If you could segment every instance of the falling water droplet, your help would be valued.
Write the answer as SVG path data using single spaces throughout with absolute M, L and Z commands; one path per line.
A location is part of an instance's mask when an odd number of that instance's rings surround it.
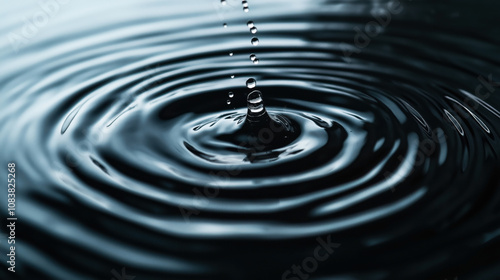
M 227 1 L 225 0 L 221 0 L 221 4 L 224 5 L 228 4 L 227 3 Z
M 257 37 L 253 37 L 251 40 L 251 44 L 255 46 L 257 46 L 259 43 L 259 39 Z
M 249 89 L 257 87 L 256 86 L 256 80 L 252 78 L 250 78 L 246 81 L 246 85 Z
M 255 26 L 253 21 L 248 21 L 247 24 L 248 27 L 251 28 Z
M 228 94 L 229 98 L 233 98 L 234 97 L 234 93 L 233 92 L 229 92 Z
M 257 28 L 256 27 L 252 27 L 250 30 L 251 33 L 253 34 L 257 33 Z
M 247 7 L 245 7 L 243 8 L 244 12 L 249 12 L 249 8 Z
M 232 103 L 231 102 L 230 100 L 227 100 L 227 103 L 228 105 Z
M 227 28 L 227 23 L 224 23 L 223 26 L 225 28 Z
M 253 61 L 256 59 L 256 55 L 255 54 L 251 54 L 250 56 L 250 60 Z
M 254 65 L 255 64 L 258 64 L 259 63 L 259 59 L 257 59 L 253 60 Z
M 247 99 L 247 104 L 249 112 L 249 114 L 256 116 L 260 115 L 265 112 L 264 105 L 261 92 L 257 90 L 255 90 L 248 94 Z
M 230 51 L 229 56 L 233 56 L 233 52 L 231 52 Z
M 245 0 L 243 0 L 242 3 L 243 7 L 248 7 L 248 2 Z
M 236 75 L 234 75 L 229 76 L 231 77 L 232 80 L 235 76 Z

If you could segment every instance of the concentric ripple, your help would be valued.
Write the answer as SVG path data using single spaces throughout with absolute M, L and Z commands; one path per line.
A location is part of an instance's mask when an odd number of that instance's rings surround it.
M 11 45 L 1 43 L 3 71 L 0 75 L 0 125 L 3 159 L 18 165 L 19 237 L 19 274 L 50 279 L 110 279 L 112 269 L 124 267 L 139 279 L 279 279 L 290 266 L 313 254 L 318 235 L 342 244 L 312 275 L 310 279 L 443 279 L 457 274 L 487 279 L 498 272 L 498 258 L 492 253 L 499 248 L 499 162 L 500 102 L 499 41 L 490 24 L 497 15 L 483 12 L 470 16 L 467 4 L 443 5 L 402 1 L 387 26 L 369 32 L 368 44 L 360 45 L 359 32 L 390 4 L 383 1 L 248 1 L 245 13 L 239 1 L 141 1 L 82 1 L 69 3 L 15 55 L 9 55 Z M 265 125 L 254 132 L 254 142 L 242 141 L 247 117 L 247 95 L 255 89 L 262 93 L 262 101 L 270 117 L 288 128 Z M 3 10 L 4 33 L 12 31 L 17 19 Z M 249 77 L 258 81 L 255 88 L 245 86 Z M 258 26 L 258 45 L 250 42 L 255 35 Z

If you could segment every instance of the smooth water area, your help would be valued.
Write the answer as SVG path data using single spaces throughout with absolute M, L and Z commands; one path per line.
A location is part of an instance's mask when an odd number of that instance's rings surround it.
M 17 163 L 18 277 L 25 279 L 111 279 L 113 269 L 144 279 L 280 279 L 288 269 L 314 254 L 319 238 L 341 244 L 325 261 L 320 262 L 307 279 L 463 279 L 494 279 L 499 274 L 500 224 L 500 35 L 497 4 L 489 2 L 483 6 L 461 1 L 446 4 L 424 1 L 328 1 L 176 1 L 69 1 L 28 39 L 12 43 L 7 35 L 0 40 L 0 141 L 2 164 Z M 30 19 L 42 9 L 29 1 L 16 1 L 1 11 L 0 34 L 23 34 L 24 14 Z M 3 195 L 0 204 L 2 212 L 8 207 Z M 302 279 L 298 274 L 289 274 L 288 279 Z M 6 168 L 1 167 L 1 178 L 6 178 Z M 0 276 L 7 272 L 3 261 Z

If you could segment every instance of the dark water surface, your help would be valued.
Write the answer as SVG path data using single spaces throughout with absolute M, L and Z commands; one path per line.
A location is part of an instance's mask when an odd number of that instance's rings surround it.
M 241 1 L 173 1 L 66 1 L 42 25 L 44 9 L 33 1 L 2 3 L 0 26 L 0 113 L 1 181 L 7 178 L 7 162 L 15 162 L 17 175 L 16 274 L 7 271 L 7 230 L 2 222 L 2 279 L 89 279 L 116 279 L 124 271 L 137 279 L 455 279 L 500 279 L 500 53 L 499 4 L 494 1 L 400 1 L 248 1 L 249 12 L 244 12 Z M 248 92 L 260 90 L 270 118 L 254 127 L 246 120 Z M 39 14 L 37 31 L 23 34 L 26 24 Z M 2 191 L 0 204 L 4 222 L 7 206 L 6 191 Z M 321 261 L 316 248 L 329 241 L 335 245 L 321 250 Z M 254 78 L 258 85 L 251 90 L 245 86 L 248 78 Z M 258 31 L 252 35 L 246 23 L 251 19 Z M 252 36 L 259 38 L 259 45 L 251 45 Z M 256 65 L 249 58 L 253 52 L 259 61 Z M 272 119 L 283 125 L 270 126 Z

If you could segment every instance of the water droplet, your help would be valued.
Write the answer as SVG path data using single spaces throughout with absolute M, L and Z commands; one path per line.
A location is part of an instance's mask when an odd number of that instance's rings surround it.
M 228 4 L 227 3 L 227 1 L 225 0 L 221 0 L 221 4 L 224 5 Z
M 255 54 L 251 54 L 250 56 L 250 60 L 253 61 L 256 59 L 256 55 Z
M 227 28 L 227 23 L 224 23 L 223 26 L 225 28 Z
M 257 59 L 253 60 L 254 65 L 255 64 L 258 64 L 259 63 L 259 59 Z
M 243 7 L 248 7 L 248 2 L 245 0 L 243 0 L 242 3 Z
M 255 26 L 253 21 L 248 21 L 247 24 L 248 27 L 251 28 Z
M 227 100 L 227 103 L 228 105 L 232 103 L 231 102 L 230 100 Z
M 243 10 L 245 12 L 249 12 L 249 8 L 248 7 L 244 7 Z
M 229 56 L 233 56 L 233 52 L 231 52 L 230 51 Z
M 250 114 L 256 115 L 260 115 L 260 114 L 265 112 L 262 96 L 261 92 L 257 90 L 255 90 L 248 94 L 247 99 L 247 103 L 248 109 Z
M 253 34 L 257 33 L 257 28 L 256 27 L 252 27 L 250 30 L 251 33 Z
M 229 76 L 231 77 L 232 80 L 235 76 L 236 75 L 234 75 Z
M 229 98 L 233 98 L 234 97 L 234 93 L 233 92 L 229 92 L 228 94 Z
M 259 43 L 259 39 L 257 37 L 253 37 L 251 40 L 251 44 L 255 46 L 257 46 Z
M 257 87 L 256 86 L 256 80 L 252 78 L 250 78 L 246 81 L 246 85 L 249 89 Z

